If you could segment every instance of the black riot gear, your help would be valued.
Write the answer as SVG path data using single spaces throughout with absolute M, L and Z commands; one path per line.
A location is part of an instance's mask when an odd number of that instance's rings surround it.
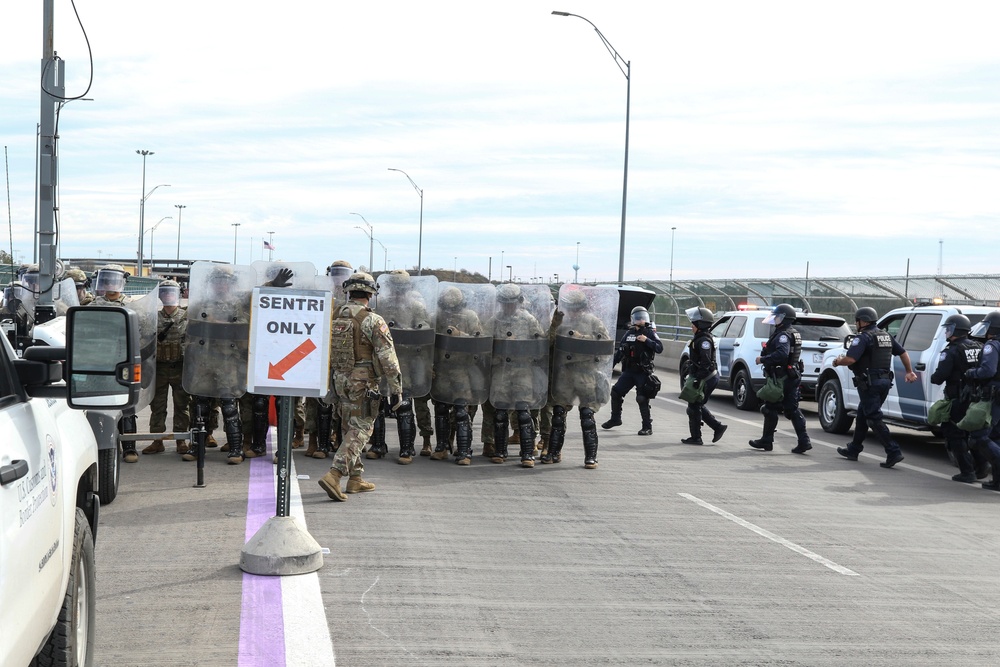
M 945 328 L 946 338 L 950 338 L 953 336 L 968 336 L 972 328 L 971 322 L 967 316 L 960 314 L 955 314 L 948 317 L 942 325 Z
M 976 338 L 995 337 L 1000 336 L 1000 311 L 993 311 L 985 316 L 982 320 L 973 327 L 969 335 Z
M 685 312 L 692 324 L 699 330 L 706 330 L 714 323 L 714 316 L 709 308 L 701 307 L 687 309 Z
M 868 307 L 862 307 L 857 310 L 855 314 L 855 322 L 859 321 L 872 323 L 877 321 L 878 315 L 874 308 Z
M 783 324 L 791 324 L 795 322 L 796 316 L 796 311 L 790 304 L 780 304 L 775 306 L 771 314 L 763 320 L 764 324 L 779 326 Z

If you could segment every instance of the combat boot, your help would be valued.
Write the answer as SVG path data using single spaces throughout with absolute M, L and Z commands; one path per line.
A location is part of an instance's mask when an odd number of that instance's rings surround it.
M 763 440 L 762 438 L 757 440 L 750 440 L 749 443 L 750 446 L 764 451 L 773 451 L 773 442 Z
M 123 442 L 122 441 L 123 461 L 129 463 L 134 463 L 138 461 L 138 455 L 135 446 L 134 441 Z
M 490 442 L 484 442 L 483 444 L 482 455 L 487 458 L 492 458 L 495 451 L 494 444 Z
M 349 477 L 346 489 L 347 493 L 350 494 L 372 491 L 376 488 L 374 484 L 366 481 L 359 475 L 354 475 Z
M 433 450 L 430 438 L 430 435 L 422 435 L 423 441 L 422 448 L 420 452 L 420 456 L 431 456 Z
M 176 442 L 176 453 L 182 455 L 188 453 L 191 449 L 184 439 L 177 439 Z
M 210 432 L 206 438 L 206 448 L 213 448 L 218 447 L 218 443 L 214 437 Z
M 680 441 L 684 444 L 693 445 L 704 445 L 702 438 L 700 436 L 696 437 L 692 435 L 691 437 L 685 438 Z
M 304 444 L 304 426 L 296 425 L 294 429 L 293 439 L 291 446 L 294 449 L 302 448 Z
M 155 440 L 149 445 L 142 450 L 142 454 L 147 455 L 155 454 L 164 452 L 165 450 L 162 439 Z
M 304 455 L 311 458 L 317 450 L 317 437 L 315 433 L 309 433 L 308 438 L 308 446 Z
M 728 428 L 728 426 L 720 423 L 718 425 L 713 427 L 713 436 L 712 441 L 713 443 L 717 442 L 721 439 Z
M 255 458 L 261 454 L 254 450 L 253 446 L 243 446 L 243 458 L 247 459 L 251 459 Z
M 243 462 L 244 458 L 242 453 L 238 447 L 231 447 L 228 453 L 227 458 L 227 463 L 231 465 L 237 465 Z
M 331 468 L 323 477 L 318 480 L 318 483 L 332 500 L 343 501 L 349 500 L 342 490 L 340 484 L 342 477 L 342 473 L 335 469 Z

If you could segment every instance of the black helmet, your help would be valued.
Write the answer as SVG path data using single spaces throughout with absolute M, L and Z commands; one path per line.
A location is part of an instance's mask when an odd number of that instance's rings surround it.
M 970 334 L 972 326 L 970 320 L 964 315 L 960 314 L 956 314 L 948 317 L 942 325 L 945 328 L 946 338 L 950 338 L 953 336 L 961 336 Z
M 868 307 L 862 307 L 857 310 L 855 314 L 855 321 L 862 321 L 872 323 L 876 322 L 878 318 L 878 315 L 874 308 Z
M 647 309 L 642 306 L 637 306 L 632 309 L 630 316 L 632 325 L 638 325 L 644 322 L 646 323 L 650 323 L 651 319 Z
M 694 307 L 684 311 L 693 325 L 700 330 L 704 330 L 711 326 L 714 321 L 714 316 L 710 310 L 704 307 Z
M 790 324 L 795 322 L 796 316 L 796 311 L 791 305 L 782 303 L 773 308 L 772 313 L 763 320 L 764 324 L 771 324 L 778 326 L 784 323 Z
M 970 336 L 978 338 L 985 338 L 987 335 L 995 337 L 1000 336 L 1000 311 L 993 311 L 985 316 L 980 322 L 976 324 L 970 332 Z

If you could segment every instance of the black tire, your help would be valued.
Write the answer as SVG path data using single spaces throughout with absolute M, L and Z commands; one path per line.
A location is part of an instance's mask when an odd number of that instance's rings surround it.
M 77 508 L 76 514 L 73 549 L 68 586 L 56 625 L 42 650 L 32 664 L 46 667 L 88 665 L 92 663 L 96 626 L 96 575 L 94 542 L 90 526 L 82 509 Z
M 838 379 L 828 379 L 821 386 L 817 396 L 818 417 L 822 427 L 825 432 L 837 434 L 844 434 L 849 431 L 853 422 L 853 417 L 849 416 L 844 406 L 842 390 Z
M 99 497 L 102 505 L 108 505 L 113 502 L 117 495 L 119 488 L 121 472 L 121 463 L 118 448 L 98 449 Z
M 746 369 L 740 368 L 735 375 L 732 384 L 732 392 L 734 405 L 738 410 L 751 411 L 758 409 L 760 403 L 753 389 L 749 374 Z

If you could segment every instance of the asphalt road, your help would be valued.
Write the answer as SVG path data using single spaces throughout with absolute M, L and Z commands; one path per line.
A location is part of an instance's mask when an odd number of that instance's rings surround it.
M 629 396 L 623 426 L 600 433 L 599 469 L 585 471 L 577 411 L 571 414 L 563 463 L 526 469 L 477 457 L 471 468 L 419 458 L 409 467 L 388 460 L 366 461 L 367 477 L 378 489 L 336 504 L 315 484 L 329 463 L 293 454 L 301 497 L 293 506 L 328 554 L 319 573 L 294 577 L 250 577 L 237 567 L 248 532 L 248 496 L 254 490 L 253 470 L 269 479 L 270 460 L 227 466 L 219 450 L 209 451 L 206 489 L 194 489 L 195 467 L 173 454 L 141 456 L 139 464 L 125 464 L 120 496 L 102 510 L 98 543 L 98 665 L 673 665 L 929 665 L 996 664 L 1000 603 L 995 593 L 1000 556 L 1000 495 L 949 480 L 953 473 L 938 439 L 896 430 L 907 460 L 888 471 L 877 466 L 885 455 L 871 439 L 859 462 L 847 462 L 834 452 L 848 438 L 827 436 L 807 413 L 814 449 L 804 456 L 788 453 L 795 443 L 789 422 L 782 420 L 774 452 L 762 453 L 746 446 L 760 431 L 760 414 L 736 411 L 724 391 L 710 405 L 730 428 L 718 445 L 697 447 L 679 443 L 687 434 L 684 406 L 670 389 L 654 401 L 654 436 L 638 437 L 638 410 Z M 396 452 L 394 422 L 390 421 L 390 451 Z

